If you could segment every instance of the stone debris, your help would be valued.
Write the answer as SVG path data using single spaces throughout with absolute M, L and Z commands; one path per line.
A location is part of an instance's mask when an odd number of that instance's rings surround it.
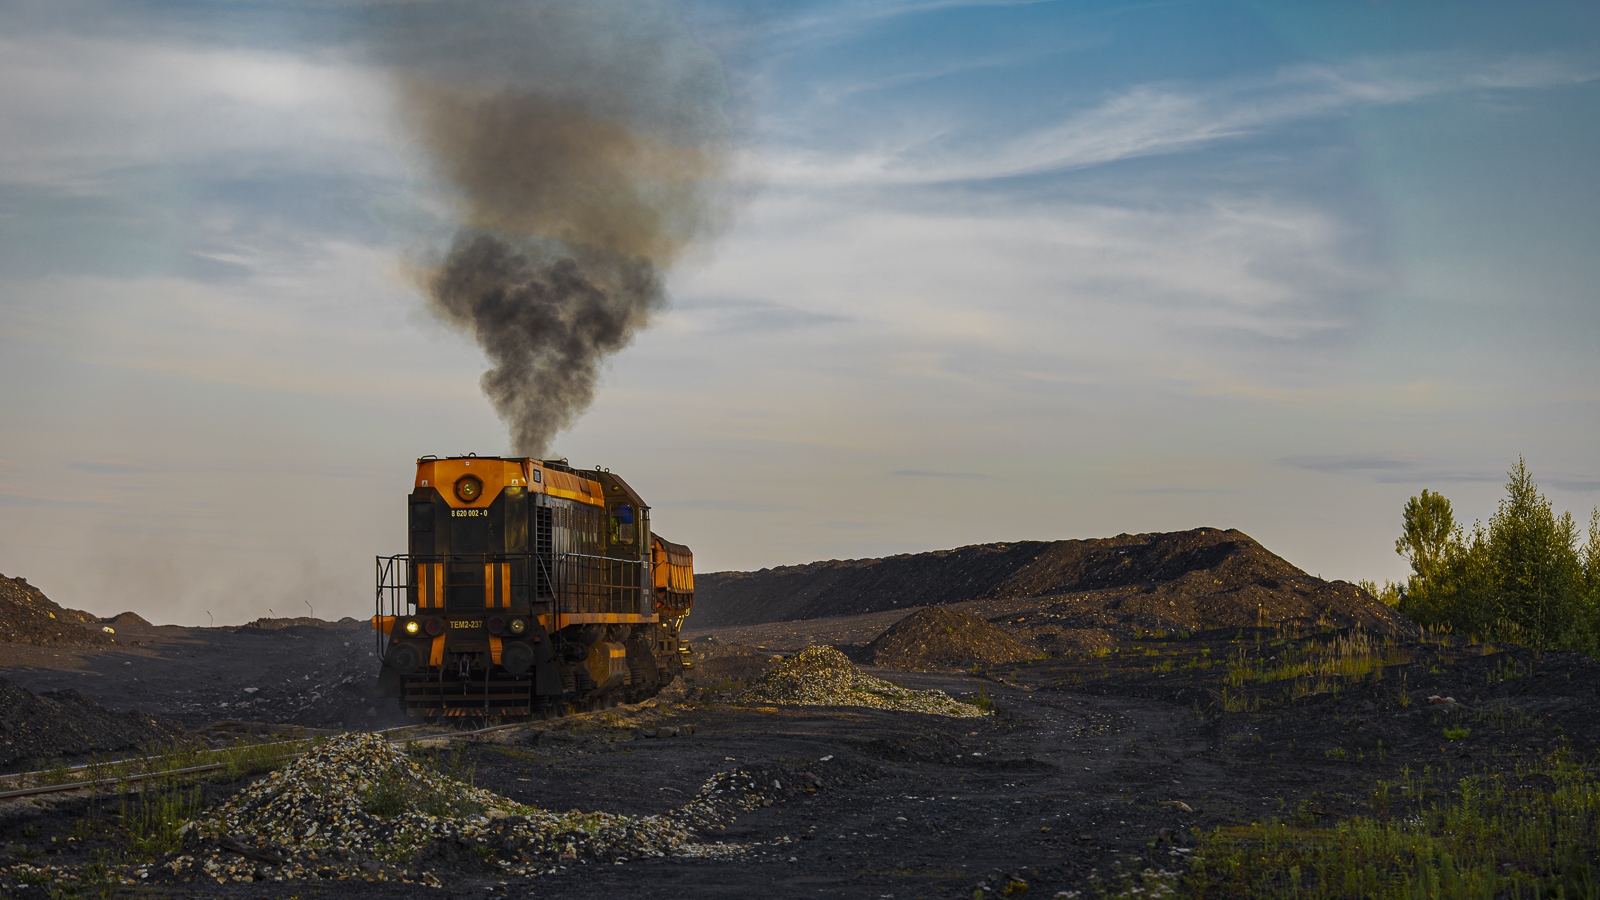
M 876 777 L 876 769 L 846 761 L 738 769 L 713 775 L 690 802 L 661 815 L 635 816 L 575 810 L 557 813 L 522 804 L 443 775 L 372 732 L 340 735 L 181 827 L 185 850 L 148 863 L 118 867 L 116 874 L 123 883 L 339 880 L 396 881 L 438 885 L 453 871 L 528 877 L 569 871 L 574 866 L 621 863 L 655 857 L 725 859 L 773 853 L 795 840 L 787 836 L 758 844 L 714 841 L 714 832 L 740 813 L 829 786 Z M 14 869 L 0 872 L 0 887 L 22 874 Z
M 959 701 L 938 690 L 916 691 L 864 674 L 838 649 L 827 646 L 812 646 L 786 659 L 753 687 L 733 696 L 734 702 L 786 704 L 812 706 L 854 706 L 927 713 L 953 717 L 976 717 L 988 714 L 977 706 Z

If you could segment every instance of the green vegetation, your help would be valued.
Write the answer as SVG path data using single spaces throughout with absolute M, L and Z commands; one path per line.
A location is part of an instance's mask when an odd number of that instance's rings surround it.
M 987 712 L 992 710 L 993 706 L 993 697 L 988 693 L 984 687 L 980 686 L 978 693 L 961 699 L 965 702 L 975 706 Z
M 114 780 L 141 780 L 151 776 L 165 777 L 176 770 L 218 765 L 218 770 L 194 774 L 204 777 L 224 777 L 230 780 L 277 769 L 285 757 L 299 754 L 318 744 L 321 740 L 275 741 L 246 739 L 213 751 L 184 743 L 146 749 L 142 757 L 120 760 L 98 755 L 82 766 L 71 768 L 60 762 L 47 768 L 39 761 L 35 771 L 6 777 L 5 788 L 22 788 Z
M 384 819 L 390 818 L 405 812 L 412 797 L 407 782 L 391 770 L 374 783 L 362 796 L 363 810 L 369 814 Z
M 1541 494 L 1521 458 L 1509 472 L 1506 495 L 1486 528 L 1475 522 L 1470 533 L 1455 523 L 1448 499 L 1427 489 L 1406 503 L 1396 550 L 1410 562 L 1414 573 L 1404 585 L 1387 587 L 1400 611 L 1419 624 L 1482 640 L 1511 642 L 1538 649 L 1563 648 L 1594 654 L 1600 650 L 1600 506 L 1592 512 L 1587 538 L 1580 550 L 1579 531 L 1570 512 L 1556 516 L 1550 501 Z
M 274 743 L 246 739 L 226 748 L 211 750 L 180 744 L 149 750 L 144 757 L 120 761 L 98 756 L 83 766 L 70 769 L 61 764 L 14 780 L 17 786 L 105 782 L 93 788 L 87 816 L 71 824 L 68 837 L 79 840 L 109 839 L 135 858 L 149 858 L 179 849 L 182 837 L 177 830 L 200 813 L 206 802 L 205 781 L 232 781 L 278 768 L 288 756 L 311 748 L 313 741 Z M 60 896 L 86 896 L 78 891 L 103 889 L 104 864 L 90 864 L 80 882 L 60 884 Z M 23 837 L 39 837 L 33 829 L 23 829 Z M 202 772 L 186 771 L 202 767 L 215 766 Z
M 1202 835 L 1192 871 L 1183 878 L 1179 893 L 1189 896 L 1220 897 L 1389 898 L 1596 897 L 1600 890 L 1591 854 L 1600 836 L 1600 782 L 1593 761 L 1582 764 L 1565 751 L 1559 751 L 1511 773 L 1469 775 L 1450 787 L 1448 772 L 1438 771 L 1378 785 L 1372 797 L 1373 817 L 1355 816 L 1330 828 L 1312 828 L 1275 821 L 1221 829 Z M 1396 815 L 1391 809 L 1396 796 L 1411 808 Z
M 1227 680 L 1231 686 L 1241 686 L 1250 681 L 1265 683 L 1307 677 L 1382 678 L 1382 667 L 1410 663 L 1410 655 L 1399 649 L 1393 640 L 1375 641 L 1365 633 L 1353 632 L 1337 636 L 1332 641 L 1310 640 L 1296 642 L 1280 641 L 1273 644 L 1273 655 L 1267 659 L 1246 657 L 1244 648 L 1240 648 L 1236 660 L 1230 664 Z
M 179 828 L 199 814 L 204 804 L 204 790 L 198 785 L 187 785 L 180 777 L 168 776 L 145 783 L 139 791 L 122 794 L 120 816 L 125 839 L 130 849 L 139 857 L 151 857 L 178 850 L 181 842 Z

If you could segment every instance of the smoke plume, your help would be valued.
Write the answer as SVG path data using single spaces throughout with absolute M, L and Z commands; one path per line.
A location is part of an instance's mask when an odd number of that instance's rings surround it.
M 483 390 L 507 425 L 517 454 L 545 456 L 555 435 L 572 425 L 593 400 L 603 359 L 624 348 L 666 302 L 662 274 L 692 243 L 715 231 L 721 216 L 719 187 L 727 155 L 727 126 L 720 109 L 723 87 L 717 60 L 691 40 L 663 6 L 643 0 L 611 0 L 592 4 L 530 3 L 465 33 L 454 19 L 449 34 L 413 38 L 414 46 L 447 48 L 444 57 L 404 67 L 399 79 L 407 119 L 456 195 L 461 225 L 442 263 L 430 269 L 424 283 L 431 305 L 440 316 L 474 335 L 493 366 L 482 377 Z

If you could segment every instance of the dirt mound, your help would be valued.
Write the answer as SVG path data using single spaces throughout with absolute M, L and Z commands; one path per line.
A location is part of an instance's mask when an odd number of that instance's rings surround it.
M 67 645 L 90 646 L 112 644 L 112 638 L 98 629 L 95 617 L 81 611 L 65 609 L 49 599 L 37 588 L 27 583 L 25 578 L 7 578 L 0 575 L 0 641 L 38 645 Z
M 108 619 L 101 620 L 102 623 L 116 627 L 154 627 L 152 624 L 136 613 L 131 611 L 126 611 Z
M 864 674 L 840 651 L 832 647 L 814 645 L 785 660 L 765 676 L 759 684 L 736 697 L 735 701 L 813 706 L 855 706 L 928 713 L 954 717 L 975 717 L 987 714 L 977 707 L 954 699 L 940 690 L 914 691 Z
M 114 713 L 89 700 L 73 689 L 37 695 L 0 678 L 0 768 L 16 768 L 31 765 L 35 762 L 105 752 L 125 751 L 160 745 L 185 738 L 188 732 L 178 723 L 137 712 Z
M 1039 653 L 1036 648 L 992 624 L 969 613 L 938 607 L 928 607 L 902 619 L 867 645 L 865 655 L 874 665 L 916 671 L 929 671 L 1011 663 L 1037 657 Z
M 309 617 L 286 617 L 274 618 L 262 617 L 233 629 L 237 633 L 253 633 L 283 631 L 291 634 L 308 635 L 317 634 L 331 630 L 341 630 L 362 629 L 370 627 L 369 622 L 351 617 L 345 617 L 336 621 L 332 621 Z
M 1065 629 L 1195 629 L 1321 621 L 1406 637 L 1417 635 L 1417 627 L 1354 585 L 1311 577 L 1239 531 L 1202 528 L 1182 532 L 1130 535 L 1091 540 L 989 544 L 878 559 L 821 562 L 748 573 L 711 573 L 697 576 L 696 628 L 867 614 L 881 610 L 972 602 L 1000 609 L 1023 609 L 1053 602 L 1053 634 Z M 976 609 L 981 616 L 1001 625 L 1008 615 Z

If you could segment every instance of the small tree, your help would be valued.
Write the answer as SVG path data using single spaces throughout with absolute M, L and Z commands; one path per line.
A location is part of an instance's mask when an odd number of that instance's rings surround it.
M 1600 506 L 1592 509 L 1587 539 L 1582 558 L 1582 567 L 1584 590 L 1588 604 L 1592 606 L 1600 606 Z
M 1583 576 L 1577 553 L 1578 532 L 1570 512 L 1556 517 L 1551 504 L 1534 485 L 1522 458 L 1508 474 L 1507 494 L 1490 523 L 1487 546 L 1499 617 L 1514 624 L 1531 637 L 1539 647 L 1553 647 L 1577 627 Z
M 1491 640 L 1509 640 L 1542 648 L 1559 647 L 1593 653 L 1600 645 L 1600 507 L 1592 514 L 1587 543 L 1579 552 L 1578 530 L 1570 513 L 1557 516 L 1520 459 L 1509 472 L 1506 494 L 1487 529 L 1475 522 L 1470 535 L 1454 524 L 1448 500 L 1426 489 L 1405 504 L 1402 535 L 1396 542 L 1396 551 L 1411 561 L 1414 574 L 1400 590 L 1399 611 L 1421 624 Z
M 1396 552 L 1409 561 L 1418 578 L 1425 582 L 1435 575 L 1444 557 L 1455 527 L 1450 501 L 1441 494 L 1424 489 L 1420 495 L 1410 498 L 1404 507 L 1402 536 L 1395 543 Z
M 1447 628 L 1457 634 L 1488 636 L 1497 617 L 1487 549 L 1487 537 L 1480 523 L 1475 523 L 1469 537 L 1458 525 L 1450 535 L 1429 569 L 1429 577 L 1415 573 L 1401 591 L 1399 608 L 1402 613 L 1422 625 Z

